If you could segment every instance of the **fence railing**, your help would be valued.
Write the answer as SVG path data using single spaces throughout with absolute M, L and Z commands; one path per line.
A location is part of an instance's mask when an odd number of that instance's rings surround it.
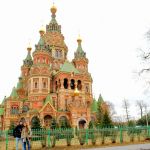
M 32 130 L 32 135 L 30 143 L 31 143 L 31 149 L 41 149 L 45 147 L 50 148 L 57 146 L 57 147 L 75 145 L 98 145 L 114 143 L 119 143 L 140 142 L 150 139 L 150 127 L 143 126 L 141 127 L 126 127 L 108 128 L 104 128 L 84 129 L 51 129 L 47 130 L 43 129 Z M 13 131 L 9 130 L 5 131 L 0 131 L 0 150 L 15 150 L 15 139 L 13 136 Z M 21 150 L 21 141 L 19 147 Z

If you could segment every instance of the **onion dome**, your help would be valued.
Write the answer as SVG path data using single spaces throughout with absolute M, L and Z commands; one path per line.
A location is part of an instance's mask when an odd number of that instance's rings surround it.
M 80 43 L 82 42 L 82 40 L 80 36 L 80 34 L 77 39 L 77 42 Z
M 40 35 L 43 36 L 45 33 L 45 26 L 44 28 L 43 24 L 39 30 Z
M 54 14 L 57 12 L 57 9 L 55 5 L 54 6 L 54 2 L 53 5 L 50 10 L 51 10 L 51 13 Z
M 83 51 L 81 43 L 82 43 L 82 40 L 79 34 L 79 37 L 77 39 L 78 45 L 77 49 L 75 53 L 75 58 L 84 58 L 82 57 L 86 58 L 86 53 Z

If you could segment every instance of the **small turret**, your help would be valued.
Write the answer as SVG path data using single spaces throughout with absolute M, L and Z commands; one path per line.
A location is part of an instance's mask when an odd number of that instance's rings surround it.
M 15 87 L 13 87 L 10 97 L 13 99 L 19 98 L 18 97 L 18 95 Z
M 59 25 L 58 24 L 56 20 L 56 15 L 57 9 L 55 5 L 53 3 L 53 5 L 50 10 L 52 14 L 51 17 L 52 17 L 50 22 L 48 26 L 47 24 L 46 30 L 47 28 L 47 31 L 53 32 L 57 32 L 61 33 L 61 26 Z
M 82 43 L 82 40 L 80 36 L 77 38 L 77 40 L 78 46 L 76 52 L 74 53 L 74 57 L 73 62 L 76 68 L 81 72 L 87 72 L 88 70 L 88 59 L 86 57 L 86 53 L 83 51 L 81 43 Z
M 83 51 L 81 43 L 82 43 L 82 40 L 79 34 L 79 37 L 77 39 L 78 46 L 76 51 L 75 54 L 75 58 L 78 58 L 76 59 L 81 58 L 86 58 L 86 53 Z
M 22 64 L 28 67 L 31 67 L 33 63 L 31 55 L 32 46 L 31 48 L 30 42 L 27 48 L 28 53 L 24 61 L 23 60 L 24 63 Z

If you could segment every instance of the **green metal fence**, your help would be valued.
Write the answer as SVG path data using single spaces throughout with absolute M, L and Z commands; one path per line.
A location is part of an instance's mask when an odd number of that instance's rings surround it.
M 144 126 L 142 127 L 128 127 L 108 128 L 104 128 L 84 129 L 79 129 L 81 130 L 75 129 L 60 129 L 46 130 L 44 129 L 32 130 L 32 135 L 30 143 L 31 143 L 31 149 L 39 149 L 46 148 L 50 149 L 53 147 L 69 146 L 74 145 L 98 145 L 114 143 L 119 143 L 140 142 L 150 139 L 150 127 L 146 127 Z M 8 130 L 9 131 L 0 131 L 0 150 L 15 150 L 15 140 L 12 134 L 12 131 Z M 19 147 L 21 150 L 21 141 Z

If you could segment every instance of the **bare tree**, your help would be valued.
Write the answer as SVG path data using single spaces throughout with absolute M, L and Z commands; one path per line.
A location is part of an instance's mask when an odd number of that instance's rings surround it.
M 144 104 L 145 116 L 147 126 L 147 128 L 149 124 L 148 123 L 148 110 L 147 112 L 148 105 L 146 103 Z
M 125 100 L 124 98 L 123 103 L 122 105 L 125 110 L 126 114 L 126 118 L 129 123 L 130 118 L 129 120 L 129 116 L 130 117 L 129 113 L 129 109 L 130 105 L 128 100 L 126 98 Z
M 110 117 L 112 117 L 116 114 L 115 107 L 113 103 L 109 101 L 106 102 L 108 106 L 109 112 Z
M 136 102 L 136 106 L 140 109 L 140 113 L 141 119 L 143 117 L 143 113 L 145 105 L 143 101 L 144 100 L 137 100 Z

